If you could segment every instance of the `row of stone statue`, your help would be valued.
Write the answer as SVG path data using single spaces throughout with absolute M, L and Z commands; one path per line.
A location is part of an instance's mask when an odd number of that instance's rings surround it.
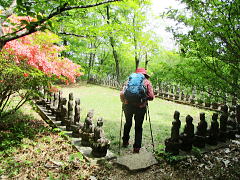
M 219 113 L 213 113 L 210 128 L 208 128 L 208 125 L 205 119 L 205 113 L 200 113 L 200 121 L 197 126 L 195 133 L 194 131 L 193 118 L 189 115 L 186 116 L 186 123 L 182 133 L 179 133 L 181 125 L 180 117 L 180 113 L 177 111 L 175 111 L 174 116 L 174 120 L 172 123 L 171 133 L 171 137 L 165 140 L 165 151 L 171 153 L 175 155 L 179 154 L 179 150 L 187 151 L 191 151 L 193 145 L 194 146 L 200 148 L 204 148 L 206 144 L 212 145 L 216 145 L 220 142 L 225 142 L 229 139 L 235 139 L 236 134 L 240 134 L 240 105 L 233 106 L 228 109 L 227 105 L 221 106 L 220 119 L 219 117 L 220 125 L 218 119 Z
M 226 94 L 222 101 L 216 102 L 218 101 L 212 102 L 210 102 L 211 98 L 210 94 L 205 94 L 204 96 L 204 92 L 197 92 L 196 88 L 192 88 L 194 89 L 190 92 L 186 92 L 183 88 L 182 90 L 179 85 L 172 85 L 164 83 L 159 83 L 158 87 L 154 88 L 154 94 L 159 97 L 165 99 L 173 101 L 179 101 L 179 102 L 188 104 L 192 105 L 196 105 L 200 107 L 204 107 L 214 109 L 219 109 L 221 105 L 222 104 L 226 104 L 227 100 L 231 99 L 231 103 L 235 105 L 236 105 L 236 98 L 230 96 Z M 95 76 L 91 77 L 89 81 L 90 83 L 99 84 L 104 86 L 108 86 L 120 89 L 123 85 L 122 84 L 117 82 L 116 80 L 109 77 L 110 78 L 103 79 Z
M 80 99 L 78 98 L 75 99 L 75 105 L 74 100 L 73 93 L 70 93 L 69 96 L 68 103 L 66 98 L 62 97 L 62 92 L 60 91 L 57 93 L 52 93 L 44 91 L 44 98 L 37 103 L 46 107 L 46 108 L 52 115 L 56 117 L 55 121 L 60 122 L 62 126 L 66 126 L 66 131 L 72 131 L 72 136 L 76 138 L 81 138 L 81 145 L 93 148 L 92 149 L 92 155 L 95 157 L 101 157 L 106 156 L 108 150 L 110 146 L 110 141 L 105 138 L 104 132 L 102 127 L 103 125 L 103 119 L 99 118 L 97 122 L 97 126 L 94 126 L 93 121 L 93 114 L 94 116 L 93 110 L 89 111 L 85 120 L 83 124 L 80 120 L 80 115 L 81 111 L 80 104 Z

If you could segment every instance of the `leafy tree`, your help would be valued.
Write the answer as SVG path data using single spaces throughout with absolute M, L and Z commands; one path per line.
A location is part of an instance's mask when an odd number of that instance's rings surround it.
M 60 35 L 63 35 L 66 40 L 69 47 L 70 47 L 67 52 L 75 62 L 79 62 L 86 70 L 87 74 L 97 74 L 104 73 L 100 76 L 111 76 L 122 81 L 126 75 L 133 71 L 135 63 L 134 60 L 137 54 L 138 61 L 146 59 L 145 53 L 147 48 L 146 44 L 152 44 L 147 42 L 150 40 L 145 34 L 141 35 L 146 25 L 145 20 L 145 13 L 140 14 L 142 12 L 140 4 L 144 3 L 130 0 L 126 3 L 110 4 L 85 10 L 85 14 L 80 14 L 81 18 L 78 18 L 77 9 L 66 13 L 66 16 L 60 17 L 54 21 L 54 26 L 57 27 L 55 32 L 57 33 L 61 31 Z M 134 47 L 133 34 L 135 28 L 136 34 L 137 49 Z M 138 13 L 135 17 L 135 24 L 133 24 L 133 11 Z M 148 59 L 150 59 L 151 54 L 149 52 Z M 145 50 L 140 50 L 142 46 Z M 95 59 L 90 60 L 92 56 Z M 90 61 L 95 63 L 89 63 Z
M 41 71 L 28 65 L 25 61 L 18 62 L 14 61 L 14 57 L 6 52 L 2 51 L 0 55 L 0 120 L 4 117 L 17 111 L 24 103 L 30 99 L 39 95 L 38 90 L 37 92 L 37 87 L 44 86 L 48 86 L 49 79 L 51 78 L 47 76 Z
M 76 76 L 80 76 L 80 66 L 73 63 L 68 59 L 59 57 L 59 54 L 65 47 L 54 45 L 62 40 L 58 36 L 48 31 L 44 32 L 35 32 L 30 35 L 22 37 L 17 40 L 13 40 L 9 42 L 4 46 L 4 50 L 6 50 L 9 54 L 14 55 L 15 62 L 19 62 L 23 60 L 26 60 L 28 64 L 42 71 L 46 74 L 50 76 L 55 75 L 60 78 L 62 76 L 67 78 L 71 81 L 74 82 Z M 9 16 L 10 21 L 16 24 L 20 21 L 27 20 L 31 17 L 25 17 Z M 3 28 L 3 33 L 11 33 L 12 28 Z
M 180 45 L 181 54 L 188 59 L 178 68 L 177 72 L 182 75 L 178 77 L 183 82 L 188 82 L 192 85 L 198 85 L 198 83 L 202 83 L 202 85 L 206 87 L 202 90 L 210 89 L 211 92 L 216 92 L 213 94 L 220 94 L 217 92 L 228 93 L 239 98 L 240 94 L 239 78 L 240 74 L 240 56 L 239 52 L 240 46 L 240 32 L 239 23 L 240 25 L 239 15 L 240 11 L 239 6 L 239 0 L 225 0 L 227 1 L 216 0 L 198 1 L 182 0 L 181 2 L 186 5 L 185 11 L 171 9 L 166 15 L 170 18 L 176 20 L 177 24 L 169 29 L 173 34 Z M 184 30 L 183 27 L 187 27 L 187 32 Z
M 51 28 L 52 26 L 51 19 L 57 16 L 62 14 L 64 12 L 74 9 L 78 9 L 82 10 L 93 7 L 113 2 L 120 1 L 122 0 L 109 0 L 98 2 L 100 1 L 90 0 L 88 2 L 84 1 L 67 0 L 51 1 L 39 0 L 35 1 L 23 0 L 13 0 L 10 7 L 4 7 L 4 10 L 1 10 L 0 29 L 0 49 L 2 49 L 4 45 L 8 42 L 30 34 L 35 32 L 41 30 L 45 29 L 47 27 Z M 37 21 L 32 21 L 30 22 L 26 21 L 22 21 L 20 26 L 10 33 L 4 35 L 2 30 L 3 24 L 7 19 L 10 16 L 15 13 L 21 16 L 29 16 L 33 17 L 37 19 Z M 6 6 L 10 3 L 5 3 L 2 5 Z M 2 1 L 5 2 L 7 1 Z
M 55 45 L 57 43 L 61 40 L 58 36 L 48 31 L 44 32 L 37 32 L 6 43 L 4 47 L 0 52 L 0 118 L 1 118 L 15 112 L 28 100 L 39 95 L 38 87 L 43 86 L 51 87 L 51 82 L 57 78 L 67 82 L 69 80 L 73 82 L 76 76 L 81 75 L 80 66 L 73 63 L 66 58 L 62 58 L 58 56 L 60 52 L 64 47 Z M 30 17 L 20 17 L 12 16 L 8 19 L 16 24 L 19 21 Z M 12 28 L 5 28 L 2 30 L 6 33 L 12 30 Z M 17 98 L 17 103 L 12 103 L 16 100 Z

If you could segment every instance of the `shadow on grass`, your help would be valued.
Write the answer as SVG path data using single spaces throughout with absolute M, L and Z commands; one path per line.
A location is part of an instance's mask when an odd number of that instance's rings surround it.
M 48 127 L 44 126 L 44 122 L 42 121 L 36 120 L 33 116 L 24 114 L 23 112 L 19 111 L 18 112 L 5 118 L 6 119 L 0 119 L 0 151 L 6 151 L 14 147 L 20 146 L 22 142 L 21 142 L 23 138 L 33 139 L 35 138 L 37 134 L 51 131 Z
M 120 136 L 120 124 L 121 123 L 117 124 L 114 122 L 108 122 L 108 127 L 105 127 L 105 134 L 107 138 L 111 141 L 110 150 L 117 154 L 119 151 L 119 140 L 120 142 L 120 147 L 122 154 L 128 153 L 132 152 L 135 134 L 135 129 L 134 127 L 135 125 L 133 120 L 133 124 L 130 133 L 130 135 L 129 145 L 126 149 L 121 146 L 122 142 L 122 138 L 121 139 Z M 164 146 L 164 141 L 165 139 L 170 137 L 170 133 L 171 129 L 172 128 L 167 125 L 163 124 L 159 126 L 158 124 L 154 123 L 152 123 L 152 131 L 155 148 L 155 149 L 160 146 Z M 154 151 L 153 150 L 151 133 L 149 125 L 149 122 L 145 122 L 143 125 L 142 146 L 145 149 L 150 152 Z M 121 135 L 121 137 L 123 136 L 123 130 L 125 121 L 123 121 Z

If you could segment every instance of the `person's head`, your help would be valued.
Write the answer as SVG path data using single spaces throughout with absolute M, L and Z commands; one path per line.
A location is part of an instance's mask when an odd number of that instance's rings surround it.
M 147 71 L 143 68 L 137 68 L 135 72 L 136 73 L 141 73 L 148 79 L 150 77 L 147 73 Z

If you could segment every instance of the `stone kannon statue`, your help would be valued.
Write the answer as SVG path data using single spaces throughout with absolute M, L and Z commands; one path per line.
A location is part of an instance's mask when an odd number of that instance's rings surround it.
M 228 112 L 228 107 L 227 105 L 223 105 L 222 107 L 221 105 L 221 109 L 220 122 L 220 126 L 219 139 L 221 142 L 225 142 L 227 137 L 228 131 L 227 133 L 227 128 Z
M 235 112 L 236 108 L 237 107 L 233 106 L 231 107 L 230 108 L 230 112 L 229 117 L 227 122 L 227 126 L 228 138 L 230 139 L 234 139 L 237 137 L 235 136 L 237 132 L 237 127 L 236 114 Z
M 51 98 L 52 100 L 51 92 L 48 90 L 44 90 L 46 91 L 45 94 L 46 95 L 45 102 L 45 106 L 48 111 L 50 110 Z
M 192 122 L 193 122 L 193 118 L 189 115 L 187 115 L 186 118 L 186 125 L 185 125 L 183 133 L 181 133 L 180 138 L 182 142 L 181 143 L 180 148 L 185 151 L 191 151 L 192 147 L 192 145 L 194 138 L 194 126 Z
M 97 126 L 94 129 L 94 134 L 92 140 L 91 139 L 92 155 L 95 157 L 102 157 L 106 156 L 108 150 L 110 146 L 110 142 L 109 140 L 105 138 L 104 131 L 102 127 L 103 125 L 103 119 L 101 118 L 99 118 L 97 122 Z
M 58 104 L 59 98 L 58 100 L 59 97 L 57 93 L 55 92 L 53 96 L 53 102 L 50 107 L 51 109 L 52 115 L 55 115 L 56 114 L 57 106 L 58 108 Z
M 75 101 L 75 109 L 74 122 L 71 126 L 72 132 L 73 130 L 72 136 L 78 138 L 80 137 L 80 131 L 83 127 L 83 123 L 80 122 L 80 110 L 81 112 L 80 105 L 80 100 L 78 97 Z
M 238 105 L 240 104 L 236 105 L 236 114 L 237 128 L 237 134 L 239 134 L 240 136 L 240 105 Z
M 179 120 L 180 114 L 178 111 L 175 111 L 174 114 L 174 121 L 172 123 L 171 133 L 171 137 L 165 140 L 165 151 L 170 153 L 174 155 L 180 154 L 179 153 L 180 143 L 179 134 L 179 130 L 181 126 L 181 121 Z
M 62 91 L 59 91 L 58 94 L 58 98 L 57 109 L 55 110 L 56 120 L 56 121 L 60 121 L 60 117 L 61 107 L 62 95 Z
M 218 118 L 218 113 L 213 113 L 212 118 L 211 125 L 208 131 L 207 142 L 210 145 L 216 145 L 218 144 L 219 132 L 219 124 L 217 120 Z
M 74 122 L 74 104 L 73 97 L 73 93 L 69 93 L 68 109 L 68 114 L 66 122 L 66 130 L 69 131 L 71 130 L 71 126 Z
M 54 93 L 53 92 L 49 92 L 48 94 L 49 100 L 49 102 L 46 106 L 46 110 L 47 108 L 48 112 L 51 112 L 51 107 L 53 103 L 54 99 Z
M 60 115 L 60 119 L 59 120 L 61 121 L 61 125 L 66 126 L 67 114 L 67 108 L 66 104 L 67 102 L 66 98 L 62 98 L 61 103 L 61 109 L 60 107 L 61 110 Z
M 207 130 L 207 126 L 208 126 L 206 121 L 205 118 L 205 113 L 200 113 L 200 122 L 198 124 L 194 139 L 193 145 L 199 148 L 204 148 L 205 146 L 206 140 Z
M 80 136 L 82 139 L 81 144 L 84 146 L 88 146 L 92 145 L 90 143 L 90 141 L 93 136 L 94 129 L 93 120 L 93 110 L 91 111 L 89 111 L 86 118 L 85 119 L 84 125 L 83 126 L 81 130 L 80 131 Z

